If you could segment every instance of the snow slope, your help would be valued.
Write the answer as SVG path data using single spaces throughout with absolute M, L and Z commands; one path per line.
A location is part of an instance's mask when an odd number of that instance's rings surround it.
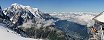
M 18 34 L 13 31 L 8 29 L 9 28 L 5 28 L 5 25 L 0 23 L 0 40 L 41 40 L 43 39 L 38 39 L 26 38 L 22 37 Z
M 96 17 L 94 18 L 97 20 L 101 22 L 104 22 L 104 12 L 100 14 Z

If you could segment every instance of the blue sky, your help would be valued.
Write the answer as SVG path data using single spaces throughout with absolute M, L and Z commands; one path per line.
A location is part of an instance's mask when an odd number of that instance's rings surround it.
M 35 7 L 40 9 L 42 12 L 100 12 L 104 11 L 104 0 L 0 0 L 0 4 L 2 7 L 3 8 L 9 7 L 11 4 L 16 3 L 24 5 L 28 5 L 35 8 Z

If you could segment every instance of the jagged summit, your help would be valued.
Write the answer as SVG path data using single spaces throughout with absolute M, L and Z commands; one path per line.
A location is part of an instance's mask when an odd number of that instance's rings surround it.
M 22 8 L 22 5 L 15 3 L 10 6 L 16 9 Z
M 22 14 L 25 12 L 31 13 L 33 15 L 38 18 L 42 17 L 39 15 L 41 15 L 39 9 L 37 8 L 33 8 L 29 6 L 25 6 L 15 3 L 13 4 L 9 7 L 5 9 L 4 10 L 4 14 L 7 15 L 9 14 L 5 11 L 9 11 L 17 13 L 20 12 Z
M 4 9 L 3 12 L 5 15 L 9 17 L 11 21 L 15 24 L 15 23 L 19 23 L 22 24 L 23 22 L 27 22 L 29 20 L 33 20 L 34 18 L 37 19 L 35 18 L 42 19 L 41 15 L 42 16 L 41 10 L 40 12 L 38 8 L 33 8 L 29 6 L 25 6 L 20 4 L 14 3 L 15 4 L 11 4 L 11 6 L 7 8 Z
M 11 7 L 18 9 L 20 8 L 24 9 L 28 9 L 30 11 L 39 11 L 39 9 L 37 8 L 33 8 L 29 6 L 25 6 L 20 4 L 14 3 L 15 4 L 11 4 Z
M 11 4 L 14 5 L 19 5 L 21 4 L 15 3 Z
M 33 8 L 29 6 L 26 6 L 16 3 L 12 4 L 11 3 L 11 7 L 17 8 L 18 10 L 18 8 L 29 9 L 34 9 L 35 11 L 40 9 L 36 8 Z

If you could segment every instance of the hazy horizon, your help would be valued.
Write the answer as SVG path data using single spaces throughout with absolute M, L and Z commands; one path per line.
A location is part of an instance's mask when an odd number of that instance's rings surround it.
M 9 7 L 11 4 L 16 3 L 23 5 L 27 5 L 35 8 L 39 8 L 42 12 L 51 12 L 49 13 L 56 12 L 99 12 L 97 13 L 104 11 L 104 7 L 103 3 L 104 5 L 104 0 L 0 0 L 1 5 L 0 3 L 0 5 L 3 9 Z

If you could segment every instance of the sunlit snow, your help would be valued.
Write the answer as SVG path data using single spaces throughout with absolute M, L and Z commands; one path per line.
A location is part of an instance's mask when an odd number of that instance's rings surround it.
M 0 23 L 0 40 L 41 40 L 43 39 L 38 39 L 26 38 L 22 37 L 18 34 L 13 31 L 8 29 L 9 28 L 5 28 L 5 25 L 4 25 Z

